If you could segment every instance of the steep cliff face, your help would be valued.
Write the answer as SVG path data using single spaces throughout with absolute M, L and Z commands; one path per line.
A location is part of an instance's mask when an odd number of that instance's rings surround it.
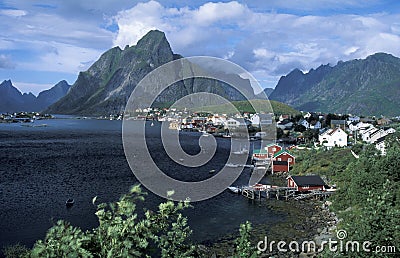
M 164 33 L 156 30 L 148 33 L 134 46 L 128 46 L 122 50 L 118 47 L 114 47 L 106 52 L 86 71 L 80 73 L 77 80 L 71 88 L 66 96 L 50 107 L 47 112 L 51 113 L 70 114 L 104 115 L 114 113 L 122 113 L 130 95 L 140 80 L 157 67 L 174 60 L 181 58 L 181 56 L 173 53 Z M 193 79 L 177 83 L 171 86 L 157 98 L 157 102 L 162 103 L 172 103 L 186 95 L 195 92 L 203 92 L 220 93 L 225 97 L 235 100 L 243 99 L 243 97 L 223 83 L 214 81 L 209 81 L 202 79 Z M 247 86 L 252 91 L 250 83 L 246 80 Z
M 345 62 L 340 62 L 335 66 L 321 66 L 315 70 L 311 70 L 305 74 L 298 70 L 294 70 L 286 76 L 281 77 L 274 91 L 270 96 L 270 99 L 277 100 L 290 105 L 300 110 L 311 111 L 317 111 L 341 113 L 354 113 L 364 115 L 398 115 L 400 104 L 400 59 L 391 55 L 383 53 L 378 53 L 361 60 L 353 60 Z

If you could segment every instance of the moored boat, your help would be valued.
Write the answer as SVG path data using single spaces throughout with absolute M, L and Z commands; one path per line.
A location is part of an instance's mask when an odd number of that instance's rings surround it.
M 240 193 L 241 189 L 239 187 L 233 186 L 228 187 L 229 190 L 234 193 Z
M 72 198 L 68 199 L 66 202 L 66 206 L 68 207 L 72 207 L 74 203 L 74 199 L 70 199 Z

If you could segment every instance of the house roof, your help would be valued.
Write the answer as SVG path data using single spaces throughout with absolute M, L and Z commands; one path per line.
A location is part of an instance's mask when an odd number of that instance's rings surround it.
M 279 151 L 274 154 L 274 158 L 284 153 L 286 153 L 293 157 L 295 157 L 293 154 L 286 150 L 283 149 Z
M 254 149 L 253 152 L 253 154 L 268 154 L 268 152 L 266 150 L 262 149 Z
M 322 186 L 326 185 L 326 184 L 319 175 L 309 175 L 307 176 L 291 176 L 291 177 L 298 187 L 299 186 Z
M 277 146 L 283 148 L 281 146 L 275 143 L 271 143 L 265 146 L 268 147 Z
M 371 137 L 372 137 L 378 133 L 380 132 L 384 132 L 382 131 L 384 130 L 380 129 L 378 130 L 377 130 L 371 133 L 370 136 Z
M 344 124 L 347 122 L 344 120 L 331 120 L 331 124 Z
M 383 137 L 378 138 L 375 143 L 378 144 L 384 141 L 386 137 L 387 136 L 383 136 Z

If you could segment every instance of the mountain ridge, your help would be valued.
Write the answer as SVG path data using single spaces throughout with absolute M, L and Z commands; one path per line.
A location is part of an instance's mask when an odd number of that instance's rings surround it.
M 0 112 L 7 112 L 11 113 L 23 111 L 31 111 L 38 112 L 43 110 L 60 99 L 60 98 L 66 94 L 70 86 L 65 80 L 59 82 L 51 88 L 43 91 L 39 93 L 37 97 L 30 92 L 28 93 L 21 93 L 12 83 L 10 79 L 8 80 L 4 80 L 0 85 Z
M 123 113 L 125 106 L 130 95 L 142 78 L 158 67 L 169 62 L 182 58 L 179 54 L 173 53 L 169 43 L 164 33 L 157 30 L 152 30 L 139 40 L 136 45 L 130 46 L 126 46 L 123 50 L 119 47 L 115 47 L 103 53 L 99 59 L 86 71 L 80 72 L 77 79 L 66 96 L 65 96 L 46 110 L 49 113 L 72 114 L 99 115 L 105 115 L 119 113 Z M 230 100 L 243 100 L 244 97 L 224 83 L 219 81 L 211 81 L 204 78 L 194 78 L 178 82 L 170 86 L 157 97 L 156 102 L 162 102 L 167 103 L 176 101 L 181 98 L 192 93 L 203 92 L 215 93 Z M 249 80 L 238 77 L 232 78 L 236 81 L 239 80 L 243 83 L 245 90 L 254 94 Z M 142 94 L 154 93 L 150 88 Z
M 390 54 L 382 53 L 376 53 L 364 59 L 357 59 L 346 61 L 340 61 L 334 66 L 326 65 L 322 65 L 316 69 L 311 69 L 308 73 L 304 73 L 297 69 L 295 69 L 285 76 L 282 76 L 274 90 L 270 95 L 270 99 L 279 101 L 289 105 L 297 109 L 305 111 L 317 111 L 335 113 L 353 113 L 361 115 L 399 115 L 400 91 L 400 59 Z

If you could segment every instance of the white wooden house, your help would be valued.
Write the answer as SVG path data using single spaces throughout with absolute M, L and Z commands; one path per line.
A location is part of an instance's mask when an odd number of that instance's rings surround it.
M 334 129 L 330 129 L 319 135 L 319 141 L 322 145 L 330 148 L 333 147 L 337 146 L 338 147 L 342 147 L 347 146 L 347 133 L 342 129 L 338 127 Z

